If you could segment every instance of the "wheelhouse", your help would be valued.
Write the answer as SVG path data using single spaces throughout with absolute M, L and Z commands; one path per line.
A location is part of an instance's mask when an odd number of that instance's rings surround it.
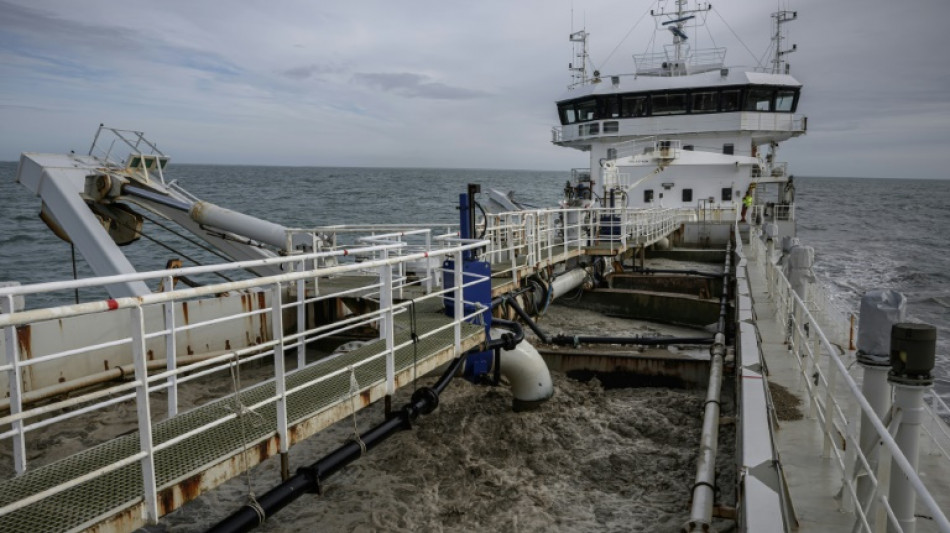
M 740 86 L 702 87 L 612 94 L 591 95 L 558 103 L 558 113 L 561 125 L 567 125 L 606 119 L 619 119 L 676 115 L 723 113 L 746 111 L 753 112 L 792 113 L 796 111 L 801 87 L 789 86 L 744 85 Z

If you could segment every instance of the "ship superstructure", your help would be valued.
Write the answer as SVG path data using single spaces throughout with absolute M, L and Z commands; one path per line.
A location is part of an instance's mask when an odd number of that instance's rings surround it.
M 553 144 L 590 152 L 589 185 L 605 206 L 656 207 L 738 206 L 751 185 L 775 184 L 759 190 L 757 204 L 787 206 L 793 201 L 784 193 L 790 178 L 785 164 L 776 160 L 777 143 L 806 133 L 808 118 L 796 113 L 803 84 L 790 75 L 782 45 L 785 23 L 796 18 L 793 12 L 781 12 L 773 15 L 775 48 L 774 58 L 768 67 L 743 67 L 727 65 L 725 48 L 691 49 L 688 33 L 704 25 L 709 3 L 688 10 L 685 0 L 677 0 L 673 10 L 651 10 L 659 32 L 673 36 L 662 52 L 634 55 L 635 71 L 631 74 L 604 75 L 597 71 L 588 76 L 585 60 L 588 32 L 582 31 L 571 34 L 571 40 L 585 51 L 572 66 L 572 82 L 567 93 L 556 102 L 560 125 L 552 129 Z M 779 209 L 784 220 L 794 216 L 787 207 Z

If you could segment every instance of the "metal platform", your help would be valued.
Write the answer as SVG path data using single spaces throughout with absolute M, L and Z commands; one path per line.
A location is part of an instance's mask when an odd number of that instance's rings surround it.
M 206 490 L 258 463 L 277 452 L 276 405 L 272 401 L 252 414 L 238 417 L 156 453 L 155 461 L 160 513 L 167 513 Z M 137 462 L 9 513 L 0 520 L 0 532 L 71 531 L 114 527 L 124 530 L 142 525 L 143 494 L 140 466 Z M 289 395 L 287 402 L 292 444 L 349 415 L 355 402 L 360 409 L 385 395 L 385 358 L 378 359 L 353 369 L 360 391 L 356 399 L 351 392 L 351 372 L 345 372 Z M 140 450 L 138 433 L 133 433 L 34 470 L 0 484 L 0 507 L 34 495 L 133 455 Z M 449 328 L 395 351 L 396 386 L 409 384 L 415 375 L 421 376 L 455 356 L 453 330 Z M 235 411 L 234 397 L 227 397 L 153 425 L 154 444 L 166 442 Z M 287 375 L 287 390 L 349 367 L 386 349 L 379 340 L 343 355 L 323 360 Z M 271 381 L 247 390 L 240 395 L 242 405 L 252 405 L 275 395 L 275 383 Z M 449 324 L 450 318 L 436 313 L 420 313 L 416 320 L 417 332 L 421 334 Z M 463 324 L 462 351 L 484 340 L 484 330 L 479 326 Z M 396 345 L 411 340 L 407 317 L 397 320 Z M 245 463 L 245 446 L 249 449 Z

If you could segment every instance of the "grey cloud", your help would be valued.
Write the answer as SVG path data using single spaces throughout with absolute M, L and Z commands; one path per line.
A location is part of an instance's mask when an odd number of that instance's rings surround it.
M 356 73 L 353 78 L 356 82 L 385 91 L 391 92 L 409 98 L 416 98 L 454 100 L 472 99 L 487 96 L 486 92 L 465 88 L 449 86 L 439 82 L 430 81 L 428 76 L 412 73 Z
M 237 75 L 243 70 L 220 56 L 192 48 L 173 45 L 129 27 L 110 25 L 88 24 L 60 17 L 51 12 L 19 6 L 0 0 L 0 37 L 5 33 L 22 36 L 6 43 L 8 50 L 22 56 L 35 58 L 39 54 L 37 50 L 56 50 L 64 64 L 71 58 L 82 57 L 82 63 L 95 62 L 118 55 L 137 58 L 149 57 L 154 61 L 217 74 Z M 71 69 L 63 69 L 62 73 L 68 75 L 76 74 Z
M 333 74 L 343 72 L 340 68 L 328 65 L 311 64 L 292 68 L 282 72 L 283 75 L 289 78 L 302 81 L 314 77 L 318 77 L 324 74 Z

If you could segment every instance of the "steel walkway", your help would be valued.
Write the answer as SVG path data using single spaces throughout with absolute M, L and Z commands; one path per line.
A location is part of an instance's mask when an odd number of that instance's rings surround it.
M 155 460 L 161 514 L 165 514 L 208 489 L 277 453 L 276 405 L 272 402 L 257 410 L 255 414 L 238 417 L 156 453 Z M 143 499 L 140 463 L 135 463 L 48 497 L 0 518 L 0 531 L 20 533 L 30 531 L 74 531 L 97 527 L 127 529 L 143 525 Z M 34 495 L 133 455 L 140 450 L 137 431 L 24 474 L 0 484 L 0 507 Z M 292 445 L 352 413 L 351 372 L 344 372 L 287 396 L 288 416 Z M 397 387 L 410 383 L 414 375 L 422 375 L 454 357 L 454 332 L 449 328 L 397 350 L 395 356 Z M 154 444 L 166 442 L 235 411 L 234 397 L 226 397 L 153 425 Z M 346 354 L 315 363 L 287 376 L 287 390 L 353 365 L 385 349 L 380 341 L 374 341 Z M 385 395 L 385 358 L 379 358 L 352 370 L 361 389 L 355 403 L 361 408 Z M 252 405 L 275 395 L 275 383 L 271 381 L 246 390 L 239 396 L 243 405 Z M 433 312 L 420 312 L 415 320 L 419 334 L 450 324 L 450 318 Z M 462 324 L 462 351 L 484 340 L 484 330 L 479 326 Z M 410 341 L 408 317 L 397 319 L 396 345 Z M 246 465 L 243 458 L 245 446 L 249 449 Z

